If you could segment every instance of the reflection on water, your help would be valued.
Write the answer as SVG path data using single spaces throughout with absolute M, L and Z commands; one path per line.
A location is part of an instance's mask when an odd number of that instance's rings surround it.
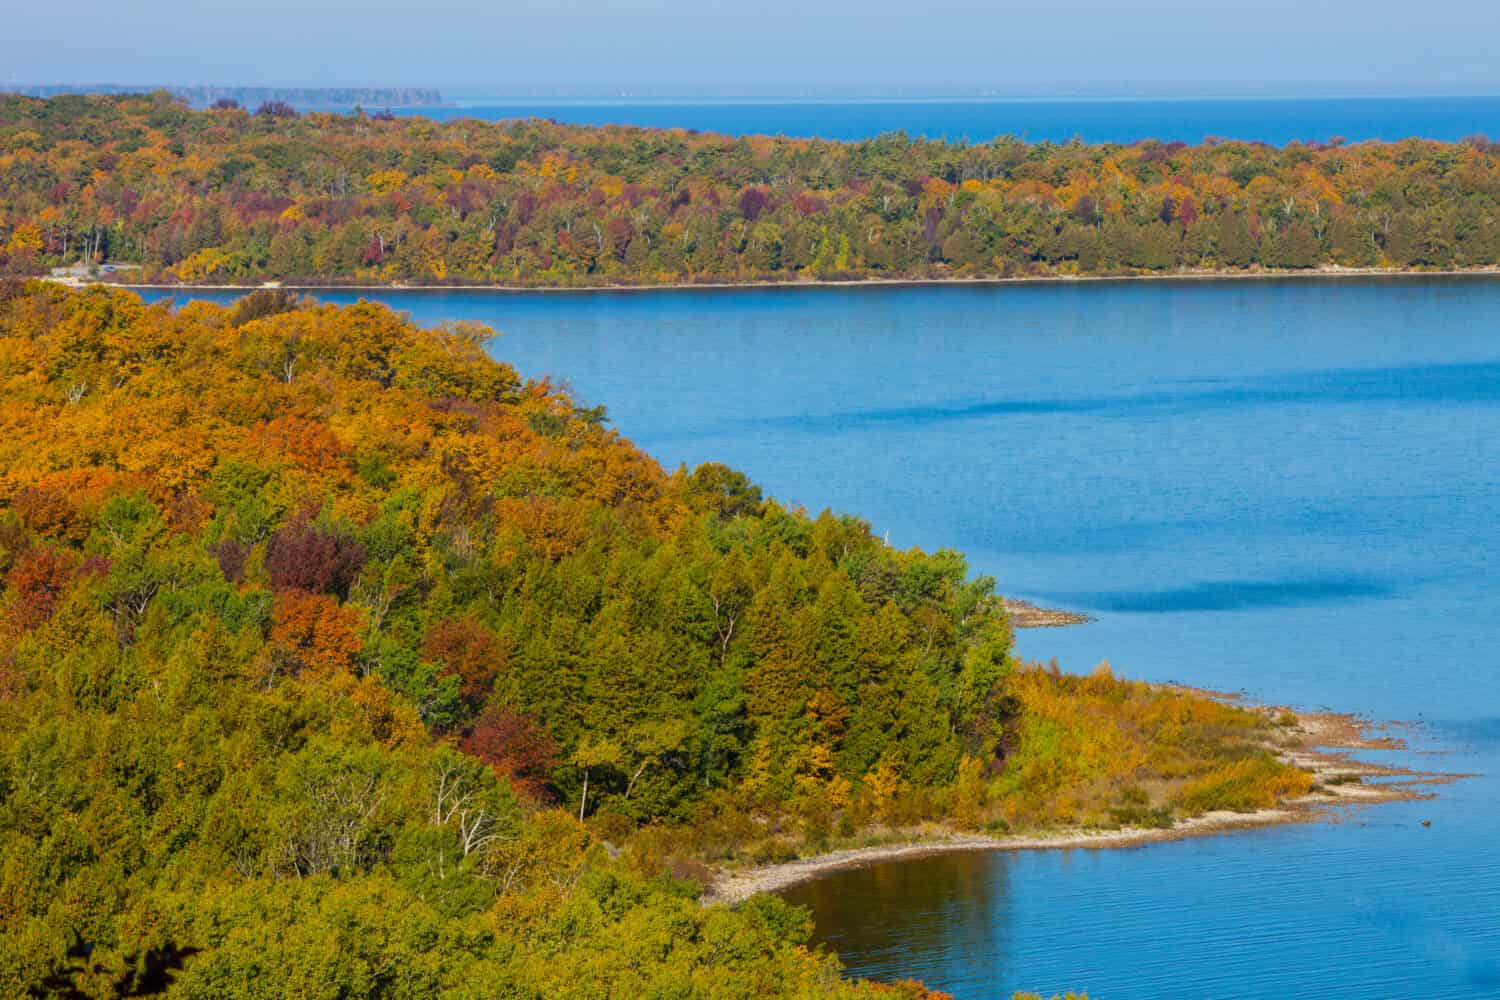
M 1172 998 L 1490 997 L 1500 965 L 1500 930 L 1494 922 L 1495 863 L 1481 855 L 1472 866 L 1457 861 L 1468 835 L 1445 825 L 1460 822 L 1453 810 L 1432 802 L 1350 814 L 1342 824 L 1281 828 L 1127 849 L 985 853 L 939 856 L 844 872 L 791 888 L 782 895 L 816 914 L 821 941 L 840 951 L 855 974 L 889 980 L 914 976 L 968 999 L 999 1000 L 1022 988 L 1054 993 L 1083 988 L 1100 1000 Z
M 982 960 L 997 953 L 996 943 L 1007 938 L 1006 921 L 1010 912 L 1004 866 L 993 866 L 984 854 L 958 853 L 925 858 L 918 863 L 877 865 L 843 872 L 837 880 L 837 891 L 824 891 L 829 883 L 815 882 L 792 888 L 784 897 L 811 910 L 816 926 L 825 930 L 819 940 L 837 951 L 854 947 L 872 963 L 899 970 L 914 949 L 934 956 L 957 955 Z

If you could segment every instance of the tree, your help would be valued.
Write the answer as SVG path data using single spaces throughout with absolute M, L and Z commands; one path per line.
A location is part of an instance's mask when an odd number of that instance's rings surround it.
M 580 822 L 584 819 L 587 813 L 590 779 L 598 769 L 618 769 L 621 763 L 621 751 L 617 744 L 611 741 L 592 737 L 585 737 L 574 750 L 570 762 L 582 773 L 582 783 L 578 816 Z
M 441 665 L 443 672 L 457 677 L 460 683 L 459 692 L 462 698 L 476 709 L 483 704 L 492 692 L 495 679 L 506 664 L 506 651 L 494 633 L 471 617 L 441 620 L 429 630 L 424 641 L 423 655 Z
M 628 801 L 639 780 L 648 768 L 659 765 L 665 756 L 680 750 L 689 738 L 690 726 L 687 721 L 681 719 L 646 720 L 631 728 L 624 737 L 620 762 L 628 774 L 624 797 Z
M 1254 263 L 1256 256 L 1256 243 L 1243 216 L 1233 212 L 1220 213 L 1214 241 L 1216 258 L 1222 266 L 1234 268 L 1245 268 Z
M 387 762 L 373 749 L 349 749 L 318 740 L 299 753 L 282 761 L 277 784 L 288 805 L 276 822 L 282 839 L 277 863 L 301 875 L 352 874 L 370 865 L 378 848 L 373 838 L 390 793 L 386 785 Z
M 2 606 L 10 627 L 18 631 L 26 631 L 42 625 L 51 618 L 58 603 L 73 578 L 76 561 L 68 555 L 47 546 L 35 546 L 22 553 L 7 576 Z
M 41 230 L 36 224 L 29 222 L 23 222 L 13 229 L 5 249 L 7 254 L 18 257 L 38 254 L 43 248 L 44 244 Z
M 1267 261 L 1272 266 L 1295 269 L 1304 269 L 1317 266 L 1321 262 L 1322 246 L 1309 225 L 1300 222 L 1286 224 L 1272 239 Z
M 294 590 L 278 592 L 274 601 L 270 638 L 293 671 L 305 670 L 343 672 L 353 670 L 355 658 L 363 648 L 360 616 L 352 608 L 342 607 L 332 596 Z
M 427 762 L 430 778 L 431 822 L 433 826 L 450 828 L 456 833 L 461 857 L 466 859 L 485 853 L 501 840 L 510 836 L 518 818 L 515 801 L 500 792 L 491 774 L 464 756 L 445 749 L 438 749 Z
M 255 112 L 256 116 L 277 119 L 296 119 L 300 116 L 293 106 L 285 101 L 275 100 L 269 100 L 262 103 Z
M 319 524 L 311 506 L 303 508 L 271 536 L 267 546 L 265 564 L 274 590 L 294 590 L 346 597 L 365 560 L 365 548 L 359 541 L 325 524 Z
M 740 193 L 738 199 L 738 207 L 741 214 L 749 222 L 755 222 L 772 205 L 772 197 L 770 191 L 765 188 L 757 186 L 753 186 L 743 189 Z
M 237 327 L 270 316 L 288 312 L 298 307 L 299 299 L 297 293 L 286 289 L 258 289 L 238 299 L 231 318 L 231 324 Z
M 464 752 L 490 766 L 497 775 L 508 780 L 518 793 L 534 801 L 544 801 L 549 797 L 548 784 L 552 770 L 560 760 L 556 743 L 545 729 L 527 717 L 499 706 L 491 706 L 484 711 L 460 744 Z

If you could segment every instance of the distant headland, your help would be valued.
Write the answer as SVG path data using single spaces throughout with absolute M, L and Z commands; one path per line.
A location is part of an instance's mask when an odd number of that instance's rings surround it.
M 540 117 L 494 120 L 385 113 L 306 113 L 288 101 L 217 98 L 211 110 L 193 110 L 184 99 L 158 93 L 126 96 L 0 97 L 0 149 L 15 167 L 0 171 L 0 273 L 92 278 L 94 269 L 142 285 L 562 288 L 979 281 L 1493 272 L 1500 268 L 1500 146 L 1477 134 L 1456 143 L 1421 140 L 1273 145 L 1238 141 L 1031 144 L 1013 135 L 978 144 L 929 141 L 897 133 L 857 142 L 714 134 L 682 129 L 566 125 Z
M 305 107 L 339 107 L 361 105 L 377 107 L 429 107 L 444 104 L 439 89 L 415 87 L 362 87 L 326 88 L 206 85 L 138 86 L 107 84 L 85 85 L 0 85 L 0 92 L 43 98 L 77 94 L 119 95 L 165 91 L 195 107 L 208 108 L 220 102 L 231 102 L 248 107 L 278 102 Z

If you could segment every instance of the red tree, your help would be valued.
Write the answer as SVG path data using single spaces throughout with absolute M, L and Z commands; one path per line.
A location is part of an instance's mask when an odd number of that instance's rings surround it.
M 50 619 L 60 598 L 72 578 L 75 560 L 70 554 L 60 552 L 46 546 L 37 546 L 30 549 L 17 560 L 6 581 L 8 617 L 13 626 L 23 631 L 37 627 Z
M 747 220 L 753 222 L 770 206 L 772 199 L 770 191 L 765 188 L 757 186 L 751 186 L 741 191 L 738 200 L 738 206 L 741 213 Z
M 356 540 L 316 523 L 310 509 L 305 509 L 271 535 L 267 548 L 265 562 L 273 590 L 279 591 L 298 590 L 310 593 L 326 593 L 345 598 L 367 556 L 364 546 Z
M 493 768 L 497 774 L 509 780 L 517 793 L 538 801 L 550 800 L 547 784 L 550 771 L 557 764 L 558 748 L 548 731 L 529 718 L 504 708 L 492 706 L 484 712 L 461 744 L 461 750 Z
M 441 665 L 443 673 L 456 675 L 460 681 L 460 696 L 475 709 L 483 704 L 491 693 L 494 681 L 506 663 L 506 652 L 496 634 L 471 617 L 443 620 L 430 629 L 425 638 L 423 652 L 427 659 Z

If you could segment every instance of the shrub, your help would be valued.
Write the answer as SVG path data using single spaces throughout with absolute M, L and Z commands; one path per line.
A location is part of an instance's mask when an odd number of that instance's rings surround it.
M 1249 812 L 1274 807 L 1280 799 L 1307 794 L 1311 786 L 1311 777 L 1306 772 L 1285 767 L 1268 753 L 1261 753 L 1254 756 L 1220 766 L 1185 786 L 1179 794 L 1178 803 L 1184 811 L 1195 814 L 1213 811 Z

